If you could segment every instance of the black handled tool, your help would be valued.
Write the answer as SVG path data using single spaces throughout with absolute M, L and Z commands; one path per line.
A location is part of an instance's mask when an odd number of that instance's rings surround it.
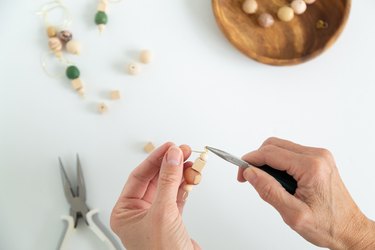
M 297 187 L 297 181 L 290 175 L 285 171 L 281 171 L 273 168 L 267 165 L 263 165 L 265 166 L 257 167 L 258 168 L 266 172 L 275 178 L 286 190 L 288 192 L 293 195 L 295 194 Z M 239 158 L 224 151 L 210 147 L 206 146 L 207 149 L 221 158 L 229 162 L 242 168 L 255 167 L 256 167 Z

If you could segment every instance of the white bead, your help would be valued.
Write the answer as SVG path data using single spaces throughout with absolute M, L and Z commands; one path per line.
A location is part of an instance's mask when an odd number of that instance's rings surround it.
M 274 19 L 272 15 L 268 13 L 262 13 L 258 18 L 258 23 L 261 27 L 266 28 L 271 27 L 274 23 Z
M 66 49 L 69 53 L 77 55 L 79 55 L 81 51 L 81 45 L 78 41 L 74 40 L 70 40 L 66 45 Z
M 300 0 L 294 0 L 291 4 L 291 8 L 293 9 L 295 14 L 299 15 L 304 13 L 306 11 L 307 7 L 306 3 L 304 2 L 306 1 Z
M 140 54 L 140 61 L 145 64 L 147 64 L 151 62 L 152 60 L 152 52 L 149 50 L 142 50 Z
M 140 68 L 138 64 L 134 63 L 131 63 L 127 65 L 127 69 L 128 73 L 132 75 L 136 75 L 140 73 Z
M 284 6 L 279 9 L 277 14 L 279 19 L 282 21 L 287 22 L 291 21 L 294 17 L 294 10 L 291 8 L 287 6 Z
M 304 0 L 306 4 L 312 4 L 317 0 Z
M 256 12 L 258 8 L 258 4 L 257 4 L 256 0 L 245 0 L 245 2 L 243 2 L 242 8 L 244 12 L 248 14 L 252 14 L 256 13 Z

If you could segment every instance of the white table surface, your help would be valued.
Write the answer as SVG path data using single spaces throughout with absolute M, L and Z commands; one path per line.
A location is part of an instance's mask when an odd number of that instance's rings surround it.
M 40 57 L 47 49 L 42 20 L 34 14 L 44 4 L 42 0 L 24 1 L 2 0 L 0 6 L 2 32 L 0 48 L 0 249 L 12 250 L 37 249 L 55 249 L 64 227 L 60 216 L 68 213 L 68 205 L 63 194 L 57 158 L 62 156 L 72 177 L 75 172 L 75 153 L 80 153 L 86 183 L 89 207 L 101 209 L 99 217 L 108 227 L 111 210 L 130 172 L 146 155 L 141 149 L 148 140 L 158 145 L 166 141 L 189 144 L 195 149 L 201 149 L 206 145 L 222 148 L 239 155 L 255 149 L 269 136 L 278 136 L 304 144 L 328 148 L 334 153 L 341 176 L 361 209 L 371 218 L 375 218 L 375 170 L 373 160 L 375 153 L 375 76 L 374 72 L 375 42 L 375 0 L 354 1 L 348 25 L 335 46 L 318 58 L 302 65 L 290 67 L 270 67 L 250 60 L 235 49 L 224 37 L 216 25 L 209 0 L 126 0 L 111 6 L 107 30 L 100 36 L 93 22 L 97 1 L 66 1 L 74 19 L 71 28 L 75 36 L 83 45 L 82 56 L 70 57 L 80 68 L 87 90 L 87 98 L 83 101 L 79 99 L 65 79 L 54 79 L 45 75 L 40 64 Z M 236 168 L 212 155 L 205 170 L 202 183 L 192 192 L 185 210 L 184 220 L 191 235 L 205 249 L 316 249 L 288 227 L 273 208 L 261 200 L 250 185 L 236 183 Z M 150 48 L 156 54 L 153 63 L 142 67 L 142 73 L 136 77 L 127 75 L 123 69 L 126 63 L 135 59 L 139 49 Z M 105 249 L 89 230 L 81 225 L 71 240 L 71 249 Z M 106 93 L 114 88 L 122 91 L 123 99 L 118 102 L 107 100 Z M 109 113 L 101 116 L 95 112 L 96 104 L 104 100 L 109 106 Z

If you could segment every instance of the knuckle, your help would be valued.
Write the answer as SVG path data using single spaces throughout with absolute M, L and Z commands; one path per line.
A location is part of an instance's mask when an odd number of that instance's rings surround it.
M 270 145 L 274 144 L 277 140 L 280 140 L 276 137 L 270 137 L 266 139 L 263 143 L 263 145 Z
M 159 175 L 159 180 L 161 184 L 166 185 L 175 184 L 173 183 L 179 182 L 179 179 L 177 175 L 173 173 L 163 172 L 162 171 Z
M 297 211 L 294 216 L 290 218 L 284 220 L 292 229 L 298 232 L 303 230 L 304 226 L 309 224 L 309 214 L 304 211 Z
M 269 204 L 278 205 L 274 203 L 278 202 L 277 201 L 277 194 L 275 190 L 275 189 L 272 188 L 272 185 L 268 184 L 265 184 L 261 189 L 259 193 L 260 197 L 265 201 L 271 203 Z
M 120 219 L 116 210 L 117 209 L 113 209 L 111 213 L 110 220 L 110 227 L 114 233 L 118 234 L 119 227 L 119 223 Z
M 324 159 L 329 160 L 331 160 L 333 157 L 332 153 L 328 150 L 323 148 L 318 148 L 317 151 L 318 156 L 319 156 Z
M 275 147 L 274 145 L 268 144 L 263 146 L 258 150 L 263 153 L 268 153 L 273 151 Z

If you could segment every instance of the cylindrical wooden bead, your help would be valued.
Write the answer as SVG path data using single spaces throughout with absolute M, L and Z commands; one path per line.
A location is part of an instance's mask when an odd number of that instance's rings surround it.
M 100 11 L 108 13 L 108 4 L 103 2 L 99 2 L 99 3 L 97 7 L 97 11 Z
M 55 52 L 58 52 L 62 50 L 62 44 L 60 40 L 56 37 L 50 37 L 48 41 L 48 45 L 51 50 Z
M 186 184 L 183 186 L 183 190 L 189 193 L 190 192 L 192 191 L 193 187 L 193 185 Z
M 152 52 L 149 50 L 142 50 L 140 54 L 140 61 L 145 64 L 147 64 L 151 62 L 152 58 Z
M 200 183 L 201 179 L 201 174 L 195 170 L 190 167 L 184 170 L 184 178 L 187 184 L 194 185 L 196 185 Z
M 258 5 L 256 1 L 257 0 L 245 0 L 243 3 L 242 8 L 244 12 L 248 14 L 252 14 L 256 13 L 257 9 L 258 9 Z
M 127 69 L 128 73 L 132 75 L 136 75 L 140 73 L 140 68 L 138 64 L 134 63 L 131 63 L 127 65 Z

